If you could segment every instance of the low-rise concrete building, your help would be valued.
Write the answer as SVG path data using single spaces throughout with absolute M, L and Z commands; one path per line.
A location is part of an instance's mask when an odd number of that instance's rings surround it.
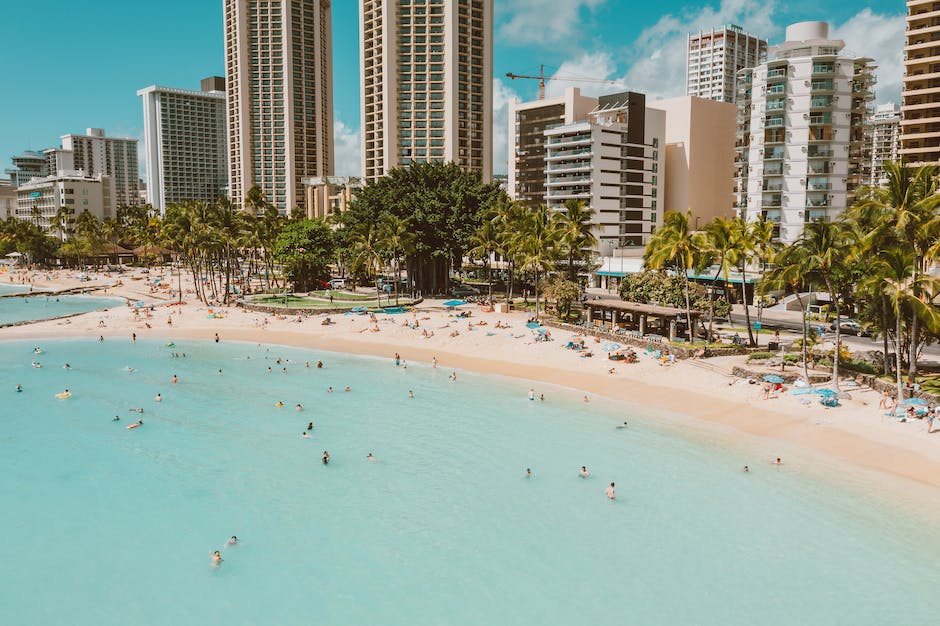
M 72 222 L 82 213 L 87 211 L 99 221 L 115 215 L 115 200 L 110 177 L 101 175 L 88 176 L 82 171 L 63 172 L 54 175 L 33 179 L 17 188 L 17 205 L 15 211 L 15 218 L 30 222 L 52 232 L 53 219 L 60 209 L 66 209 Z M 65 232 L 57 232 L 53 234 L 64 237 Z
M 308 218 L 326 219 L 329 215 L 345 211 L 357 192 L 363 185 L 362 179 L 357 177 L 327 176 L 325 177 L 311 177 L 302 179 L 306 203 L 306 214 Z

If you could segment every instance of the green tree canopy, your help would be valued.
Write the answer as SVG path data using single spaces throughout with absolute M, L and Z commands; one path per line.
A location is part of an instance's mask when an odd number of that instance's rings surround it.
M 418 289 L 428 293 L 439 293 L 448 290 L 450 268 L 458 267 L 474 233 L 481 223 L 485 212 L 500 195 L 497 184 L 484 184 L 478 174 L 464 171 L 454 163 L 415 163 L 408 167 L 392 169 L 388 175 L 365 185 L 347 211 L 337 215 L 335 219 L 345 231 L 344 238 L 350 241 L 366 235 L 370 225 L 383 222 L 386 215 L 408 220 L 414 239 L 405 257 L 410 282 Z
M 332 229 L 322 220 L 305 218 L 289 222 L 280 232 L 274 244 L 273 255 L 278 262 L 282 264 L 289 279 L 293 282 L 295 291 L 308 291 L 317 288 L 316 281 L 328 276 L 328 267 L 334 258 L 334 243 Z

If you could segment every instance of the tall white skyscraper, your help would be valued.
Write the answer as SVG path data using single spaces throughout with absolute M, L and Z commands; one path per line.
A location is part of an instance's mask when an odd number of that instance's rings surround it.
M 332 175 L 334 166 L 333 143 L 331 19 L 331 0 L 224 0 L 224 27 L 228 101 L 229 196 L 236 205 L 243 205 L 248 191 L 255 185 L 263 191 L 266 200 L 285 213 L 296 206 L 306 210 L 302 178 Z
M 157 86 L 151 86 L 137 92 L 143 99 L 146 170 L 146 186 L 149 204 L 162 213 L 168 204 L 195 200 L 211 202 L 226 194 L 228 177 L 226 135 L 226 103 L 224 78 L 212 77 L 203 80 L 199 91 Z
M 453 162 L 468 170 L 479 172 L 487 182 L 492 176 L 492 110 L 493 0 L 360 0 L 361 122 L 363 141 L 363 175 L 368 182 L 384 175 L 391 169 L 414 161 Z
M 870 113 L 874 69 L 870 59 L 846 54 L 844 41 L 829 39 L 826 22 L 803 22 L 787 27 L 785 43 L 771 48 L 769 60 L 752 69 L 741 70 L 738 106 L 740 114 L 739 151 L 740 175 L 738 185 L 741 209 L 748 219 L 763 217 L 777 225 L 777 235 L 783 243 L 792 243 L 802 234 L 805 223 L 820 219 L 834 219 L 852 202 L 856 187 L 864 182 L 862 178 L 865 121 Z
M 884 163 L 892 161 L 897 161 L 899 157 L 900 141 L 901 109 L 896 103 L 889 103 L 878 106 L 875 112 L 868 120 L 867 134 L 868 138 L 867 157 L 865 176 L 862 182 L 872 187 L 880 186 L 886 182 L 884 175 Z
M 62 135 L 61 140 L 62 151 L 67 153 L 71 152 L 71 156 L 59 155 L 60 162 L 67 163 L 87 176 L 106 176 L 110 178 L 113 191 L 113 203 L 115 207 L 136 206 L 140 203 L 139 190 L 138 143 L 136 139 L 106 137 L 103 128 L 88 128 L 85 135 Z
M 767 45 L 766 40 L 744 32 L 740 26 L 729 24 L 710 31 L 704 31 L 688 35 L 687 79 L 686 95 L 726 102 L 736 102 L 736 75 L 739 70 L 754 67 L 766 59 Z

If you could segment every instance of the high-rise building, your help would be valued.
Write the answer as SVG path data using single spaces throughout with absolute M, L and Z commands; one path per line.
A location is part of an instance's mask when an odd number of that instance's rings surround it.
M 755 67 L 766 59 L 767 49 L 767 41 L 743 31 L 740 26 L 730 24 L 708 31 L 688 35 L 687 60 L 687 84 L 686 95 L 726 102 L 736 102 L 736 82 L 737 72 L 745 68 Z
M 900 156 L 903 161 L 912 164 L 940 164 L 940 100 L 935 96 L 940 82 L 937 77 L 940 72 L 940 42 L 937 28 L 940 24 L 940 3 L 935 0 L 907 0 L 906 32 L 903 89 Z
M 881 186 L 886 183 L 884 168 L 886 162 L 897 161 L 899 156 L 901 113 L 897 104 L 889 103 L 877 106 L 875 113 L 867 120 L 867 140 L 866 159 L 863 183 L 872 187 Z
M 221 77 L 212 77 L 202 81 L 201 90 L 197 91 L 158 86 L 151 86 L 136 92 L 143 100 L 146 165 L 146 186 L 149 204 L 162 213 L 168 204 L 193 200 L 212 202 L 227 193 L 228 167 L 227 163 L 225 83 Z
M 224 0 L 224 26 L 228 113 L 229 196 L 236 205 L 243 205 L 249 189 L 258 186 L 267 200 L 284 213 L 298 206 L 306 211 L 302 178 L 332 175 L 334 165 L 332 88 L 331 0 Z
M 599 97 L 597 105 L 586 120 L 552 127 L 543 131 L 546 138 L 545 166 L 546 186 L 545 202 L 550 209 L 561 210 L 569 199 L 580 200 L 596 211 L 595 218 L 599 254 L 613 256 L 615 250 L 646 245 L 654 229 L 662 223 L 662 214 L 665 120 L 665 111 L 646 107 L 645 94 L 625 92 Z
M 20 154 L 11 158 L 13 167 L 5 169 L 5 172 L 10 178 L 11 187 L 16 188 L 34 178 L 42 177 L 48 175 L 48 168 L 44 154 L 36 151 L 26 150 Z
M 800 236 L 806 223 L 819 219 L 834 219 L 852 202 L 856 188 L 862 181 L 865 121 L 871 112 L 873 73 L 872 59 L 845 54 L 843 41 L 829 39 L 826 22 L 803 22 L 787 27 L 785 42 L 770 49 L 770 59 L 752 69 L 742 70 L 739 75 L 739 108 L 747 131 L 739 136 L 739 203 L 741 211 L 749 220 L 763 217 L 775 224 L 775 234 L 783 243 L 791 243 Z
M 522 103 L 516 97 L 509 102 L 508 161 L 508 194 L 512 199 L 524 201 L 531 209 L 544 203 L 546 194 L 545 130 L 564 125 L 586 120 L 589 114 L 597 106 L 597 98 L 582 96 L 578 88 L 568 87 L 563 96 Z
M 492 112 L 493 0 L 360 0 L 361 124 L 363 143 L 362 161 L 364 179 L 371 181 L 386 174 L 392 168 L 419 161 L 454 162 L 466 170 L 478 172 L 486 182 L 492 177 Z
M 138 141 L 134 139 L 106 137 L 103 128 L 88 128 L 85 135 L 68 134 L 61 137 L 61 150 L 71 153 L 71 157 L 56 155 L 61 159 L 70 160 L 75 169 L 90 177 L 105 176 L 110 177 L 115 207 L 137 206 L 139 201 Z M 51 175 L 58 173 L 49 171 Z
M 733 190 L 737 109 L 735 104 L 688 96 L 650 102 L 647 107 L 665 111 L 665 162 L 663 200 L 663 213 L 671 211 L 691 212 L 692 226 L 697 229 L 716 217 L 732 217 L 734 198 Z

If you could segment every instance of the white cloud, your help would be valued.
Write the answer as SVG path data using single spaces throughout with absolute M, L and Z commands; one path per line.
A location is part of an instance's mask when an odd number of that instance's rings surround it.
M 772 18 L 777 0 L 758 2 L 751 0 L 722 0 L 717 8 L 709 6 L 700 7 L 678 14 L 666 14 L 655 24 L 642 32 L 630 48 L 638 53 L 631 60 L 631 64 L 623 79 L 630 89 L 644 93 L 652 99 L 679 96 L 685 93 L 687 38 L 689 33 L 708 30 L 725 23 L 739 24 L 750 33 L 771 38 L 781 30 L 774 25 Z
M 334 120 L 334 173 L 338 176 L 362 176 L 361 147 L 361 132 L 359 128 L 352 128 L 347 126 L 339 120 Z
M 543 47 L 563 45 L 582 33 L 580 16 L 584 10 L 593 10 L 604 4 L 608 0 L 504 0 L 498 4 L 498 12 L 511 16 L 499 29 L 499 36 L 515 45 L 537 45 Z
M 895 102 L 900 103 L 900 96 L 903 74 L 903 45 L 905 34 L 905 14 L 883 15 L 873 13 L 870 8 L 865 8 L 841 25 L 834 28 L 830 35 L 834 38 L 843 39 L 846 43 L 846 50 L 858 55 L 873 58 L 878 67 L 876 74 L 878 81 L 876 86 L 878 103 Z
M 513 98 L 518 97 L 518 94 L 508 87 L 502 80 L 493 78 L 493 125 L 492 130 L 493 142 L 493 173 L 498 174 L 505 174 L 508 169 L 508 111 L 509 101 Z
M 617 67 L 611 54 L 606 51 L 591 53 L 583 53 L 575 59 L 566 61 L 561 64 L 546 85 L 546 97 L 557 97 L 562 95 L 568 87 L 576 87 L 580 88 L 582 95 L 596 96 L 623 90 L 627 88 L 623 79 L 611 79 L 607 82 L 600 82 L 572 80 L 577 78 L 600 79 L 608 79 L 616 73 Z

